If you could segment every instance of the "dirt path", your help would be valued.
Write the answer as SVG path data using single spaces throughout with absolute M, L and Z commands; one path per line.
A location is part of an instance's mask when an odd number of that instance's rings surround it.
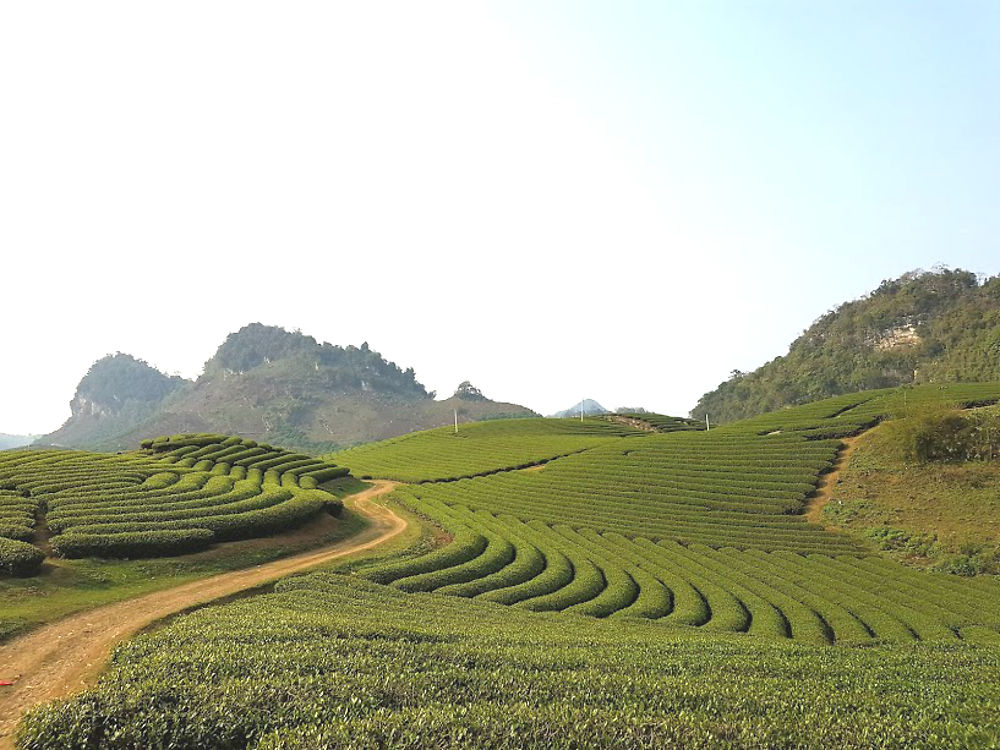
M 372 501 L 392 491 L 399 483 L 375 479 L 373 487 L 345 499 L 347 504 L 369 519 L 371 524 L 357 535 L 324 548 L 303 553 L 244 570 L 229 572 L 87 611 L 44 626 L 0 646 L 0 680 L 14 681 L 13 687 L 0 687 L 0 749 L 13 748 L 13 734 L 22 713 L 39 703 L 66 696 L 90 686 L 104 666 L 114 646 L 159 619 L 239 592 L 266 584 L 280 578 L 380 544 L 402 532 L 408 524 L 389 509 Z
M 842 470 L 847 464 L 856 447 L 859 436 L 843 438 L 844 447 L 839 450 L 831 471 L 820 477 L 815 495 L 807 499 L 805 505 L 805 516 L 810 523 L 822 524 L 821 516 L 822 510 L 831 499 L 834 487 L 839 479 Z

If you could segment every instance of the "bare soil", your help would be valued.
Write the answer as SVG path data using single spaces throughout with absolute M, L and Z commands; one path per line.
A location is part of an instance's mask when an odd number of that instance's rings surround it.
M 19 719 L 27 710 L 43 702 L 67 696 L 91 686 L 106 663 L 114 646 L 157 621 L 174 614 L 268 584 L 282 577 L 314 567 L 341 557 L 372 548 L 401 533 L 408 523 L 389 509 L 372 501 L 398 487 L 396 482 L 375 480 L 373 487 L 344 499 L 346 503 L 369 520 L 371 524 L 356 535 L 328 546 L 243 570 L 229 572 L 87 611 L 44 626 L 0 646 L 0 681 L 12 681 L 14 686 L 0 686 L 0 749 L 13 748 L 13 735 Z
M 650 432 L 656 432 L 656 428 L 651 425 L 650 423 L 640 419 L 628 417 L 621 415 L 606 415 L 606 418 L 610 421 L 627 425 L 640 430 Z

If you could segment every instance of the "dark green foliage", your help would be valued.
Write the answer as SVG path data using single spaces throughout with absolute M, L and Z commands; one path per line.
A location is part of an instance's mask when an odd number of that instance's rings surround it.
M 44 553 L 36 547 L 23 541 L 0 537 L 0 574 L 20 576 L 27 576 L 37 574 L 44 559 Z
M 913 383 L 983 382 L 1000 380 L 1000 276 L 979 284 L 975 275 L 963 270 L 945 270 L 928 273 L 911 273 L 885 283 L 865 298 L 846 303 L 821 317 L 792 344 L 787 355 L 777 358 L 752 373 L 734 372 L 733 377 L 702 397 L 691 415 L 703 421 L 706 411 L 714 422 L 727 422 L 793 405 L 860 390 L 884 388 Z
M 33 539 L 35 532 L 31 526 L 12 523 L 5 519 L 0 517 L 0 538 L 13 539 L 23 541 L 29 541 Z
M 905 460 L 918 463 L 941 462 L 961 462 L 983 460 L 993 460 L 1000 457 L 1000 412 L 993 410 L 979 410 L 969 413 L 963 413 L 945 404 L 925 404 L 905 411 L 882 428 L 883 432 Z
M 463 381 L 457 388 L 454 394 L 454 398 L 469 401 L 485 401 L 487 400 L 481 390 L 474 386 L 468 381 Z
M 211 530 L 200 528 L 171 530 L 157 530 L 117 533 L 87 533 L 69 532 L 55 537 L 52 542 L 53 550 L 57 555 L 67 558 L 92 557 L 119 558 L 166 556 L 191 553 L 205 549 L 216 539 Z
M 274 326 L 253 323 L 229 335 L 206 366 L 206 372 L 210 373 L 217 369 L 238 373 L 243 373 L 281 361 L 292 362 L 302 369 L 304 377 L 311 371 L 311 377 L 319 376 L 328 388 L 366 389 L 377 392 L 400 394 L 428 398 L 427 390 L 416 379 L 412 368 L 402 370 L 363 343 L 361 347 L 341 347 L 326 343 L 321 344 L 313 337 Z

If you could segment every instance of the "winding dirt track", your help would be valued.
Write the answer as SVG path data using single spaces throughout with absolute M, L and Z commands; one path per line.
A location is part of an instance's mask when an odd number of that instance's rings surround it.
M 821 514 L 823 509 L 832 497 L 833 490 L 840 476 L 842 470 L 847 464 L 856 447 L 860 435 L 843 438 L 844 447 L 838 452 L 831 471 L 821 477 L 817 486 L 817 492 L 805 502 L 805 515 L 809 522 L 822 525 L 823 521 Z
M 91 685 L 106 663 L 113 647 L 123 640 L 164 617 L 271 582 L 280 578 L 380 544 L 402 532 L 408 523 L 386 507 L 371 502 L 396 488 L 399 483 L 376 480 L 373 487 L 345 499 L 347 504 L 369 519 L 370 525 L 357 535 L 328 546 L 247 569 L 222 574 L 86 611 L 43 626 L 0 647 L 0 678 L 14 681 L 13 687 L 0 687 L 0 749 L 13 748 L 13 734 L 21 715 L 37 704 L 72 694 Z

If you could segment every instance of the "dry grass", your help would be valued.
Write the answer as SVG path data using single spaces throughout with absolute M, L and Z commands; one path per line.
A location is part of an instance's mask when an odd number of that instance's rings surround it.
M 879 541 L 879 530 L 898 530 L 898 544 L 888 545 L 903 556 L 920 563 L 946 563 L 949 558 L 979 553 L 990 557 L 1000 549 L 1000 462 L 973 462 L 954 464 L 907 465 L 883 428 L 876 428 L 860 438 L 851 461 L 842 473 L 825 513 L 826 520 L 846 529 Z

